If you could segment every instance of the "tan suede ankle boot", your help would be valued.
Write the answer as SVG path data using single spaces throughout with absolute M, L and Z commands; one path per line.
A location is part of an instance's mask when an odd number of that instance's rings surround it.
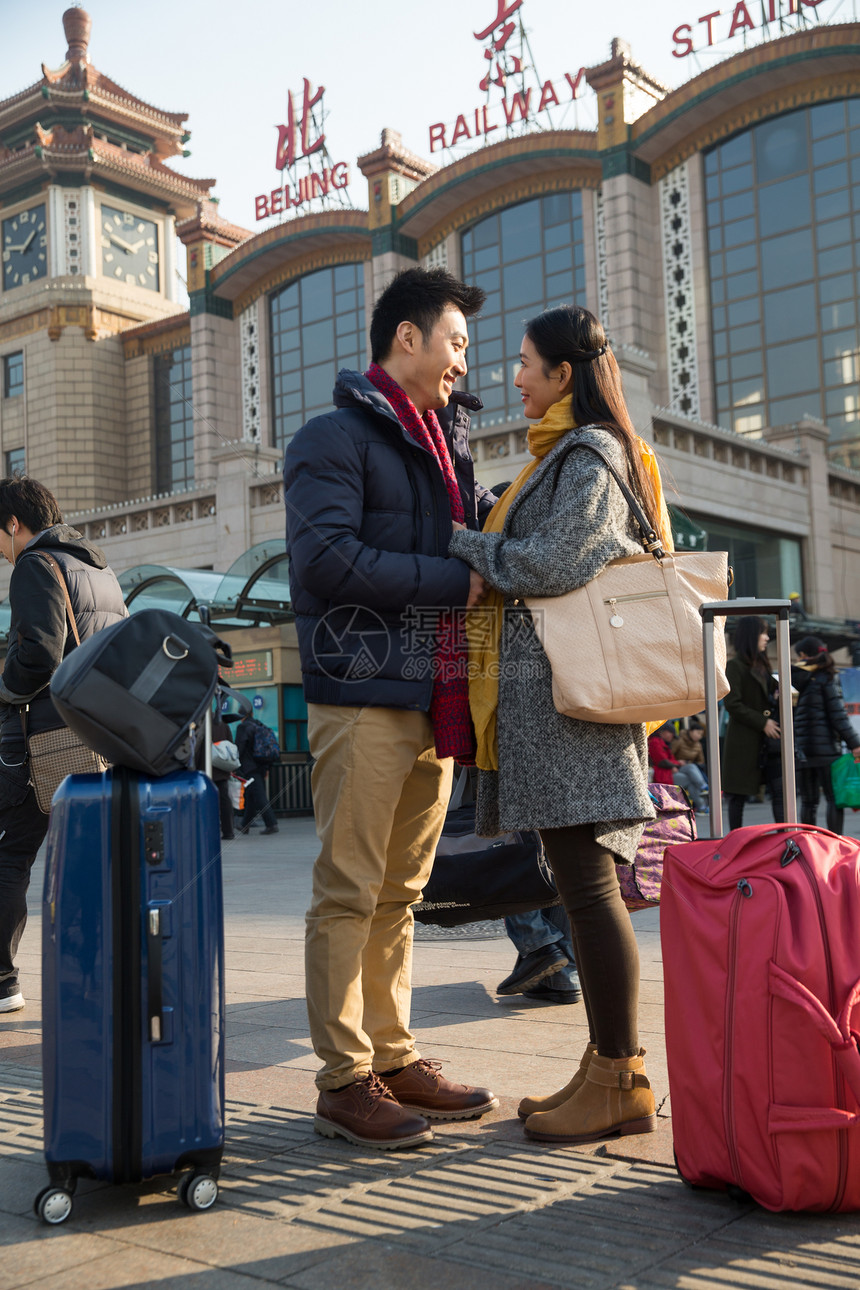
M 637 1057 L 613 1059 L 601 1057 L 596 1051 L 592 1056 L 580 1087 L 567 1101 L 551 1110 L 532 1113 L 525 1122 L 525 1133 L 538 1140 L 574 1143 L 591 1142 L 605 1137 L 654 1131 L 657 1127 L 654 1098 L 643 1061 L 645 1049 L 641 1049 Z
M 518 1108 L 518 1115 L 523 1119 L 527 1119 L 533 1113 L 546 1111 L 556 1108 L 568 1100 L 584 1082 L 585 1074 L 593 1055 L 597 1051 L 596 1044 L 590 1042 L 587 1046 L 574 1075 L 564 1088 L 555 1093 L 541 1097 L 527 1097 L 522 1100 Z

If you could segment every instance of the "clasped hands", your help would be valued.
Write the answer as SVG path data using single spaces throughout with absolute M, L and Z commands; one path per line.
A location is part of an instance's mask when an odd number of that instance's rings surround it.
M 488 585 L 482 576 L 474 570 L 470 570 L 470 580 L 469 593 L 466 605 L 466 609 L 476 607 L 487 595 L 489 589 Z M 466 525 L 456 521 L 452 521 L 453 530 L 466 530 Z

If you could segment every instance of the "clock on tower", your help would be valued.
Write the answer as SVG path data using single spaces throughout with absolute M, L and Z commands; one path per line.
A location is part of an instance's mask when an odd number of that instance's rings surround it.
M 106 276 L 129 285 L 159 291 L 158 229 L 156 224 L 128 211 L 101 205 L 101 218 L 102 273 Z
M 22 211 L 2 221 L 2 237 L 3 289 L 8 290 L 27 284 L 46 275 L 47 271 L 47 252 L 46 207 L 44 203 Z

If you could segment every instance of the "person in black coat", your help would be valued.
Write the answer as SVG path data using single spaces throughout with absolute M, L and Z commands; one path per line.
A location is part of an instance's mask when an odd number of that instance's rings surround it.
M 264 826 L 262 835 L 270 835 L 279 832 L 277 819 L 267 796 L 266 781 L 270 763 L 257 760 L 254 753 L 255 729 L 259 724 L 252 713 L 246 713 L 238 726 L 235 740 L 240 760 L 240 774 L 246 781 L 244 793 L 244 808 L 239 833 L 248 835 L 252 821 L 261 816 Z
M 802 688 L 795 713 L 795 741 L 801 802 L 801 823 L 815 825 L 820 792 L 825 794 L 827 828 L 840 835 L 843 831 L 844 811 L 835 804 L 830 767 L 841 754 L 843 741 L 853 753 L 856 762 L 860 762 L 860 738 L 847 714 L 835 665 L 825 643 L 819 637 L 807 636 L 796 645 L 800 666 L 808 676 L 808 683 Z
M 25 1007 L 14 959 L 27 919 L 27 895 L 31 868 L 48 828 L 48 814 L 41 813 L 32 787 L 21 714 L 26 707 L 27 735 L 63 728 L 63 723 L 53 703 L 49 688 L 51 677 L 66 654 L 76 645 L 68 623 L 66 600 L 54 564 L 62 571 L 81 641 L 127 616 L 121 589 L 101 550 L 63 522 L 58 503 L 49 490 L 35 480 L 17 476 L 0 480 L 0 553 L 14 566 L 9 587 L 11 614 L 9 644 L 0 679 L 0 1014 L 17 1011 Z
M 742 827 L 744 807 L 747 797 L 755 794 L 764 781 L 771 796 L 775 822 L 781 822 L 784 812 L 781 776 L 780 727 L 774 717 L 778 699 L 776 682 L 772 675 L 766 653 L 769 631 L 764 619 L 745 615 L 739 621 L 734 634 L 735 656 L 727 663 L 726 674 L 731 688 L 723 703 L 730 717 L 723 752 L 722 784 L 728 801 L 729 827 L 733 829 Z
M 477 1118 L 499 1104 L 489 1091 L 453 1082 L 418 1054 L 410 1027 L 412 908 L 429 876 L 449 797 L 454 756 L 467 762 L 473 755 L 462 613 L 485 596 L 484 579 L 447 551 L 455 527 L 477 530 L 496 497 L 477 486 L 468 443 L 469 407 L 477 411 L 480 401 L 453 388 L 467 372 L 468 321 L 484 304 L 484 291 L 460 282 L 445 270 L 415 268 L 397 274 L 374 303 L 370 327 L 371 363 L 365 372 L 339 372 L 332 411 L 312 419 L 292 438 L 285 453 L 284 480 L 291 597 L 295 615 L 313 768 L 313 803 L 320 842 L 306 932 L 306 988 L 311 1039 L 322 1064 L 315 1131 L 361 1145 L 395 1149 L 431 1140 L 428 1119 Z

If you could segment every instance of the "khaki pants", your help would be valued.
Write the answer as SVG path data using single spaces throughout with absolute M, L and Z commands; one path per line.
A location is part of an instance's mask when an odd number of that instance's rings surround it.
M 306 918 L 306 989 L 311 1035 L 315 1051 L 324 1064 L 316 1079 L 320 1090 L 340 1087 L 371 1072 L 401 1068 L 418 1058 L 409 1028 L 413 919 L 410 904 L 416 900 L 430 873 L 450 794 L 454 762 L 436 758 L 431 722 L 426 713 L 395 709 L 308 704 L 308 739 L 315 764 L 312 774 L 314 809 L 321 850 L 314 867 L 312 903 Z

